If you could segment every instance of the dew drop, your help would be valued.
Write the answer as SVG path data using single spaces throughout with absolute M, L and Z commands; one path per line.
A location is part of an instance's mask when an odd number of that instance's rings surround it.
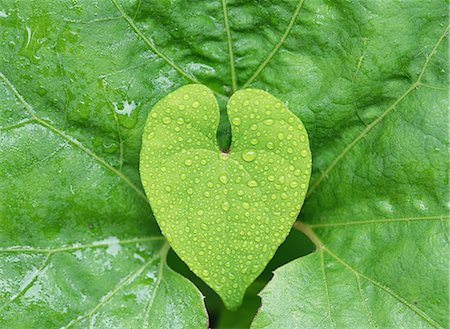
M 250 187 L 257 187 L 258 185 L 257 181 L 253 180 L 249 180 L 251 181 L 248 181 L 247 185 Z
M 208 229 L 208 225 L 204 223 L 203 223 L 200 225 L 203 230 L 207 231 Z
M 241 119 L 237 117 L 236 117 L 232 119 L 232 123 L 236 126 L 239 126 L 241 123 Z
M 191 159 L 186 159 L 184 162 L 186 166 L 191 166 L 192 164 L 193 163 Z
M 170 117 L 164 117 L 162 121 L 163 121 L 164 124 L 170 124 L 171 120 Z
M 188 188 L 187 191 L 188 194 L 191 195 L 192 195 L 194 191 L 193 190 L 192 188 Z
M 256 124 L 252 124 L 250 128 L 250 129 L 254 131 L 257 130 L 257 125 Z
M 219 175 L 219 181 L 224 184 L 226 184 L 228 182 L 228 178 L 226 174 L 224 173 L 223 173 Z
M 250 204 L 246 202 L 243 202 L 242 205 L 243 208 L 248 210 L 249 208 L 250 210 Z
M 302 157 L 306 157 L 308 154 L 307 150 L 303 150 L 302 149 L 301 154 Z
M 272 142 L 268 142 L 266 145 L 267 148 L 269 149 L 273 149 L 274 147 L 274 143 Z
M 242 155 L 243 160 L 249 162 L 250 162 L 256 159 L 257 155 L 255 151 L 250 150 L 245 152 Z
M 250 142 L 252 145 L 256 145 L 258 142 L 259 141 L 255 138 L 250 141 Z
M 204 276 L 208 276 L 209 275 L 209 271 L 205 269 L 205 270 L 202 271 L 202 275 Z
M 244 195 L 244 191 L 242 190 L 238 190 L 237 193 L 238 196 L 243 196 Z
M 198 108 L 200 105 L 201 104 L 197 101 L 195 101 L 192 103 L 192 107 L 194 108 Z
M 265 125 L 269 126 L 273 125 L 274 121 L 275 120 L 270 119 L 266 119 L 264 122 Z
M 284 134 L 283 133 L 279 133 L 277 136 L 279 140 L 283 140 L 284 138 Z
M 226 201 L 222 203 L 222 208 L 224 211 L 228 211 L 230 208 L 229 202 Z
M 296 188 L 298 186 L 298 182 L 297 181 L 293 181 L 290 183 L 290 187 L 292 188 Z

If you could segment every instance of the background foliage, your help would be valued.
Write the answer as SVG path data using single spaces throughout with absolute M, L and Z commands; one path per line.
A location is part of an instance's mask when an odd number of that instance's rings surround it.
M 448 327 L 448 270 L 446 256 L 448 245 L 448 133 L 448 1 L 238 1 L 66 1 L 0 1 L 0 327 L 85 327 L 138 326 L 203 327 L 207 321 L 200 294 L 194 285 L 166 267 L 166 249 L 139 183 L 138 158 L 142 129 L 150 107 L 169 92 L 185 84 L 200 81 L 216 91 L 222 108 L 234 89 L 250 86 L 264 89 L 286 102 L 290 110 L 301 118 L 310 134 L 314 177 L 297 227 L 314 241 L 319 251 L 281 267 L 262 294 L 262 307 L 254 322 L 254 328 L 283 326 L 287 323 L 316 327 L 344 327 L 350 325 L 381 327 Z M 207 295 L 208 310 L 216 326 L 247 326 L 260 303 L 255 294 L 270 279 L 270 270 L 311 250 L 303 235 L 293 232 L 266 271 L 249 290 L 243 306 L 235 313 L 224 312 L 217 298 L 186 271 L 175 255 L 168 256 L 171 266 L 190 277 Z M 223 147 L 230 141 L 225 116 L 217 137 Z

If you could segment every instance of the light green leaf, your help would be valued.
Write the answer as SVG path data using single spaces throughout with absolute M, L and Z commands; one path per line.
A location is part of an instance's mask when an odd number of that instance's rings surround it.
M 156 104 L 150 114 L 144 130 L 140 165 L 141 179 L 156 218 L 164 234 L 176 252 L 188 266 L 220 295 L 228 308 L 236 308 L 241 302 L 246 289 L 262 271 L 288 233 L 299 212 L 305 196 L 310 176 L 311 160 L 307 135 L 302 123 L 278 99 L 261 90 L 247 89 L 234 93 L 228 104 L 228 113 L 232 128 L 232 143 L 230 151 L 222 152 L 216 144 L 216 134 L 219 118 L 219 109 L 213 93 L 203 85 L 187 85 L 170 94 Z

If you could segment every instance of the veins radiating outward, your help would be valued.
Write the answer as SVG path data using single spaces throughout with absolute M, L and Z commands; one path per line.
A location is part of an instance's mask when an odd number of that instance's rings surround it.
M 310 197 L 333 169 L 345 156 L 353 147 L 357 144 L 376 126 L 390 113 L 395 110 L 400 103 L 410 94 L 415 90 L 422 86 L 421 81 L 432 58 L 435 54 L 438 48 L 447 35 L 450 25 L 448 25 L 443 32 L 434 45 L 430 53 L 427 57 L 416 80 L 406 89 L 402 95 L 394 101 L 392 105 L 383 112 L 364 129 L 353 141 L 344 148 L 330 164 L 319 176 L 311 186 L 307 194 L 306 198 Z
M 349 271 L 354 275 L 360 278 L 364 279 L 371 284 L 380 289 L 408 308 L 420 317 L 425 321 L 431 325 L 436 328 L 441 328 L 441 326 L 433 320 L 430 316 L 415 305 L 409 302 L 405 299 L 399 295 L 390 288 L 381 283 L 365 274 L 361 273 L 353 266 L 340 257 L 325 245 L 311 228 L 310 226 L 301 222 L 297 222 L 294 224 L 294 228 L 305 234 L 316 246 L 318 252 L 325 252 L 346 268 Z M 366 313 L 368 314 L 369 322 L 374 324 L 373 318 L 371 318 L 371 313 Z

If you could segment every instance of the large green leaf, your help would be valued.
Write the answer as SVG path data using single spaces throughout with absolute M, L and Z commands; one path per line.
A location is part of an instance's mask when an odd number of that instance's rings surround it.
M 284 321 L 308 327 L 343 326 L 353 304 L 368 310 L 374 326 L 387 326 L 402 317 L 401 326 L 447 326 L 447 271 L 444 253 L 448 248 L 443 219 L 448 216 L 447 133 L 447 45 L 448 3 L 444 1 L 325 1 L 321 0 L 277 1 L 113 1 L 0 0 L 0 244 L 1 252 L 0 277 L 1 325 L 5 326 L 32 327 L 58 327 L 94 310 L 91 319 L 126 325 L 136 311 L 142 319 L 153 308 L 143 308 L 138 299 L 126 294 L 151 272 L 157 278 L 162 241 L 152 239 L 159 236 L 139 182 L 138 159 L 142 131 L 149 109 L 169 92 L 187 83 L 200 82 L 214 90 L 222 105 L 232 90 L 249 86 L 265 90 L 286 102 L 290 110 L 299 115 L 309 132 L 313 157 L 312 189 L 306 200 L 300 227 L 326 245 L 315 254 L 287 266 L 290 289 L 300 289 L 293 301 L 288 291 L 274 304 L 267 293 L 254 326 L 281 326 Z M 157 312 L 159 317 L 194 325 L 205 321 L 200 298 L 188 283 L 177 277 L 182 283 L 179 290 L 190 291 L 194 302 L 179 302 L 172 284 L 155 296 L 155 302 L 177 299 L 181 313 L 168 304 L 165 312 Z M 223 119 L 218 141 L 223 145 L 231 139 Z M 155 257 L 154 261 L 135 278 L 145 263 Z M 129 314 L 112 308 L 125 304 Z M 286 285 L 282 268 L 279 281 Z M 143 287 L 155 288 L 150 279 Z

